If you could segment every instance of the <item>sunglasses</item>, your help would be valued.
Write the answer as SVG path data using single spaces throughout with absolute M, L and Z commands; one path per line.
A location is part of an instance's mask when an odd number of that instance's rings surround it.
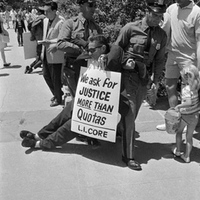
M 96 8 L 97 7 L 96 2 L 88 2 L 88 7 L 92 8 Z
M 88 49 L 88 53 L 94 53 L 95 52 L 97 48 L 101 48 L 102 46 L 103 45 L 99 46 L 96 46 L 98 47 Z

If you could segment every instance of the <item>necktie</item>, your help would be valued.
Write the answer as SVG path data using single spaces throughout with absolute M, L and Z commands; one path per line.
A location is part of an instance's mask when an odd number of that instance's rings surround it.
M 52 24 L 53 20 L 49 20 L 47 28 L 47 35 Z
M 149 51 L 151 44 L 151 40 L 152 32 L 153 28 L 151 27 L 147 28 L 147 30 L 145 32 L 147 33 L 147 37 L 146 46 L 144 50 L 145 52 L 149 52 Z
M 85 36 L 84 37 L 86 42 L 88 40 L 89 36 L 89 20 L 86 20 L 84 24 L 85 30 Z

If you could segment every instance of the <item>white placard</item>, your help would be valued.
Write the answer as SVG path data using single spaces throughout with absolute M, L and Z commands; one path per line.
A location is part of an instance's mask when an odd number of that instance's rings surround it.
M 31 34 L 30 32 L 26 32 L 24 33 L 23 34 L 23 41 L 24 51 L 24 55 L 25 59 L 27 59 L 36 58 L 37 54 L 36 51 L 37 45 L 36 41 L 30 41 Z
M 73 113 L 72 120 L 72 126 L 71 130 L 77 133 L 90 137 L 98 139 L 112 142 L 116 142 L 116 132 L 118 120 L 118 116 L 119 98 L 120 92 L 121 74 L 116 72 L 106 71 L 98 69 L 91 68 L 81 67 L 80 75 L 77 87 L 76 92 L 74 103 Z

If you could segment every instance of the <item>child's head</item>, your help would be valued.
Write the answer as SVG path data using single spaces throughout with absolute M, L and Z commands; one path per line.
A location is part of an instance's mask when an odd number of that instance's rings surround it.
M 196 84 L 194 85 L 199 88 L 200 86 L 200 76 L 199 71 L 197 67 L 191 64 L 189 66 L 184 68 L 183 70 L 182 68 L 181 75 L 184 80 L 184 82 L 185 82 L 192 86 L 192 85 Z

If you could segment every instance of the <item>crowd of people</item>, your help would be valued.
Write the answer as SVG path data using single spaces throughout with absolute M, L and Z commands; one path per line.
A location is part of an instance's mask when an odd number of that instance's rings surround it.
M 200 65 L 200 25 L 200 8 L 191 0 L 177 0 L 170 5 L 166 6 L 166 1 L 160 0 L 148 3 L 146 12 L 143 19 L 128 23 L 122 28 L 115 42 L 112 45 L 103 34 L 103 31 L 95 21 L 93 16 L 97 5 L 95 0 L 76 0 L 80 11 L 77 16 L 67 19 L 59 15 L 57 3 L 53 0 L 45 3 L 45 5 L 38 8 L 37 12 L 33 11 L 34 18 L 30 19 L 30 14 L 23 15 L 22 12 L 15 15 L 13 9 L 9 16 L 5 11 L 5 20 L 7 28 L 11 28 L 7 22 L 7 16 L 12 17 L 12 22 L 18 34 L 18 39 L 19 45 L 23 45 L 23 39 L 21 35 L 27 28 L 22 24 L 25 18 L 30 25 L 31 39 L 37 41 L 37 58 L 32 67 L 39 62 L 43 69 L 43 77 L 52 94 L 50 102 L 51 107 L 61 105 L 63 100 L 63 94 L 62 87 L 67 86 L 73 99 L 64 108 L 59 115 L 54 118 L 49 124 L 45 126 L 36 134 L 26 130 L 20 132 L 23 147 L 34 148 L 40 148 L 44 150 L 49 150 L 62 145 L 74 138 L 88 141 L 89 144 L 96 145 L 101 144 L 98 140 L 79 135 L 71 130 L 72 115 L 75 95 L 81 66 L 87 67 L 88 63 L 92 60 L 97 61 L 100 66 L 105 66 L 106 59 L 106 66 L 105 70 L 113 71 L 121 73 L 121 86 L 119 106 L 119 111 L 121 118 L 118 128 L 122 138 L 122 160 L 130 169 L 137 170 L 142 170 L 141 165 L 135 159 L 135 140 L 136 126 L 135 121 L 139 112 L 141 105 L 147 94 L 147 89 L 152 89 L 157 91 L 160 77 L 165 69 L 165 81 L 168 96 L 169 106 L 181 114 L 180 124 L 176 132 L 176 144 L 172 151 L 173 156 L 179 157 L 186 163 L 190 162 L 190 156 L 192 149 L 192 139 L 195 128 L 198 122 L 200 106 L 199 97 L 200 79 L 199 75 Z M 177 83 L 181 76 L 182 81 L 181 98 L 180 104 L 177 97 Z M 186 126 L 186 148 L 183 152 L 182 139 L 182 132 Z M 166 124 L 156 127 L 160 130 L 166 130 Z

